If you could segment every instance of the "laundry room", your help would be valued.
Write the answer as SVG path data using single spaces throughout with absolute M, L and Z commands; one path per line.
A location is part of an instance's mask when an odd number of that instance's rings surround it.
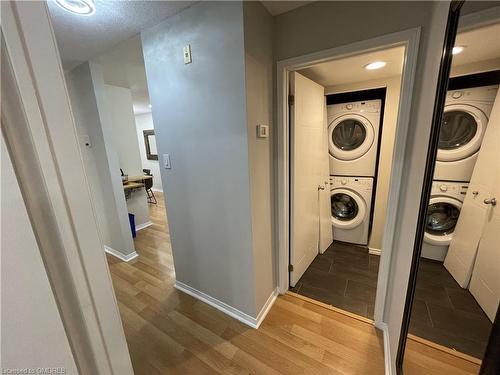
M 373 319 L 380 257 L 382 247 L 397 125 L 402 74 L 405 52 L 405 46 L 395 46 L 322 63 L 294 72 L 291 89 L 306 91 L 310 101 L 313 95 L 318 98 L 314 110 L 312 101 L 305 110 L 299 106 L 300 92 L 292 93 L 296 106 L 291 117 L 291 169 L 292 189 L 300 189 L 304 179 L 309 181 L 319 175 L 323 178 L 316 194 L 311 190 L 310 203 L 299 194 L 292 194 L 292 210 L 294 214 L 291 221 L 292 255 L 291 291 L 295 293 L 369 319 Z M 305 217 L 314 205 L 313 199 L 318 199 L 320 221 L 319 249 L 314 249 L 303 258 L 311 261 L 294 262 L 293 246 L 302 242 L 301 223 L 297 215 Z M 323 110 L 322 125 L 314 135 L 307 127 L 307 116 L 319 116 Z M 317 171 L 309 167 L 311 163 L 304 158 L 312 158 Z M 313 144 L 320 144 L 318 148 L 312 151 Z
M 465 354 L 478 363 L 483 358 L 500 300 L 500 218 L 496 204 L 500 193 L 500 97 L 498 91 L 500 80 L 500 44 L 497 39 L 500 32 L 500 22 L 458 32 L 453 50 L 452 66 L 441 124 L 432 185 L 425 221 L 425 230 L 423 238 L 408 333 L 413 337 L 430 341 L 448 350 Z
M 374 319 L 381 255 L 387 246 L 384 239 L 390 214 L 388 204 L 392 192 L 391 180 L 398 163 L 394 163 L 404 92 L 401 88 L 405 72 L 405 46 L 392 46 L 319 63 L 290 73 L 289 109 L 290 129 L 290 258 L 289 277 L 290 291 L 306 299 L 366 320 Z M 458 352 L 477 362 L 482 358 L 500 300 L 500 218 L 494 209 L 500 196 L 500 102 L 498 94 L 500 79 L 500 23 L 460 30 L 456 39 L 446 101 L 441 123 L 430 199 L 425 215 L 425 228 L 409 330 L 412 340 L 430 343 L 444 350 Z

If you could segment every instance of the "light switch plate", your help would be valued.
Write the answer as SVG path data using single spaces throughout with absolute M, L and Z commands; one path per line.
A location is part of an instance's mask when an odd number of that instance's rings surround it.
M 184 63 L 187 64 L 191 63 L 192 61 L 191 51 L 191 47 L 189 43 L 188 45 L 184 46 L 183 51 Z
M 264 125 L 260 124 L 258 125 L 257 126 L 257 137 L 260 138 L 268 138 L 269 134 L 269 129 L 268 125 Z
M 171 169 L 170 155 L 168 154 L 163 154 L 164 168 L 167 169 Z

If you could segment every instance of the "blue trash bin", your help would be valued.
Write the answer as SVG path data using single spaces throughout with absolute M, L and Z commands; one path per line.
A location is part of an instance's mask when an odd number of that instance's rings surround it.
M 132 236 L 134 239 L 136 236 L 135 217 L 135 215 L 130 213 L 129 213 L 129 220 Z

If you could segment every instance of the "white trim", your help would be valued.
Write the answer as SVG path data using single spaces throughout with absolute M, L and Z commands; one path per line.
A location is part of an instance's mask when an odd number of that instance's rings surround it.
M 388 328 L 387 324 L 382 322 L 378 322 L 380 323 L 375 324 L 376 328 L 377 328 L 382 331 L 383 335 L 384 343 L 384 353 L 385 371 L 385 375 L 392 375 L 393 371 L 391 362 L 390 343 Z
M 380 256 L 382 252 L 381 249 L 370 247 L 369 248 L 369 254 L 373 255 L 377 255 Z
M 260 325 L 274 303 L 278 295 L 277 290 L 273 291 L 257 316 L 257 319 L 207 294 L 189 286 L 177 280 L 174 285 L 175 288 L 215 308 L 224 313 L 253 328 L 257 329 Z
M 462 32 L 477 28 L 486 26 L 495 23 L 497 23 L 500 18 L 499 16 L 500 12 L 500 6 L 496 6 L 491 8 L 465 15 L 461 15 L 459 21 L 458 32 Z
M 278 149 L 277 186 L 276 196 L 277 206 L 278 278 L 278 291 L 283 294 L 288 290 L 289 282 L 288 268 L 289 260 L 289 175 L 289 140 L 287 95 L 288 91 L 289 73 L 315 64 L 371 51 L 383 49 L 394 46 L 405 46 L 405 63 L 402 76 L 398 117 L 393 156 L 393 165 L 391 173 L 387 210 L 388 214 L 384 229 L 384 237 L 378 278 L 374 322 L 382 322 L 385 303 L 396 222 L 397 209 L 404 163 L 400 162 L 404 157 L 406 142 L 410 119 L 413 85 L 417 61 L 420 32 L 419 27 L 335 48 L 325 50 L 280 61 L 277 64 L 277 145 Z
M 114 249 L 105 245 L 104 244 L 104 249 L 106 253 L 110 254 L 123 261 L 128 262 L 138 257 L 139 256 L 137 252 L 135 251 L 131 253 L 126 255 L 121 253 L 121 252 Z
M 150 189 L 154 192 L 158 192 L 163 193 L 163 190 L 162 189 L 152 188 Z
M 149 221 L 146 222 L 142 224 L 136 225 L 135 229 L 137 233 L 137 231 L 138 231 L 146 228 L 153 225 L 153 222 Z

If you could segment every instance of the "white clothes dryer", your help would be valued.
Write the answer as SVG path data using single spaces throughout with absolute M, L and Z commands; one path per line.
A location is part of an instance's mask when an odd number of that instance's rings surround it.
M 333 239 L 335 240 L 362 245 L 367 245 L 368 241 L 373 184 L 373 178 L 334 176 L 330 176 L 331 202 L 331 217 L 333 229 Z
M 468 183 L 460 183 L 444 181 L 438 181 L 434 180 L 432 185 L 431 196 L 427 212 L 426 223 L 421 255 L 422 257 L 440 261 L 444 261 L 450 243 L 453 237 L 453 233 L 460 214 L 462 206 L 468 187 Z
M 473 170 L 488 122 L 498 88 L 498 85 L 450 91 L 447 95 L 440 133 L 438 150 L 434 176 L 434 180 L 457 181 L 466 182 L 470 181 Z
M 331 105 L 327 106 L 327 112 L 330 166 L 330 175 L 374 177 L 376 168 L 376 161 L 377 157 L 381 110 L 382 100 L 373 100 Z

